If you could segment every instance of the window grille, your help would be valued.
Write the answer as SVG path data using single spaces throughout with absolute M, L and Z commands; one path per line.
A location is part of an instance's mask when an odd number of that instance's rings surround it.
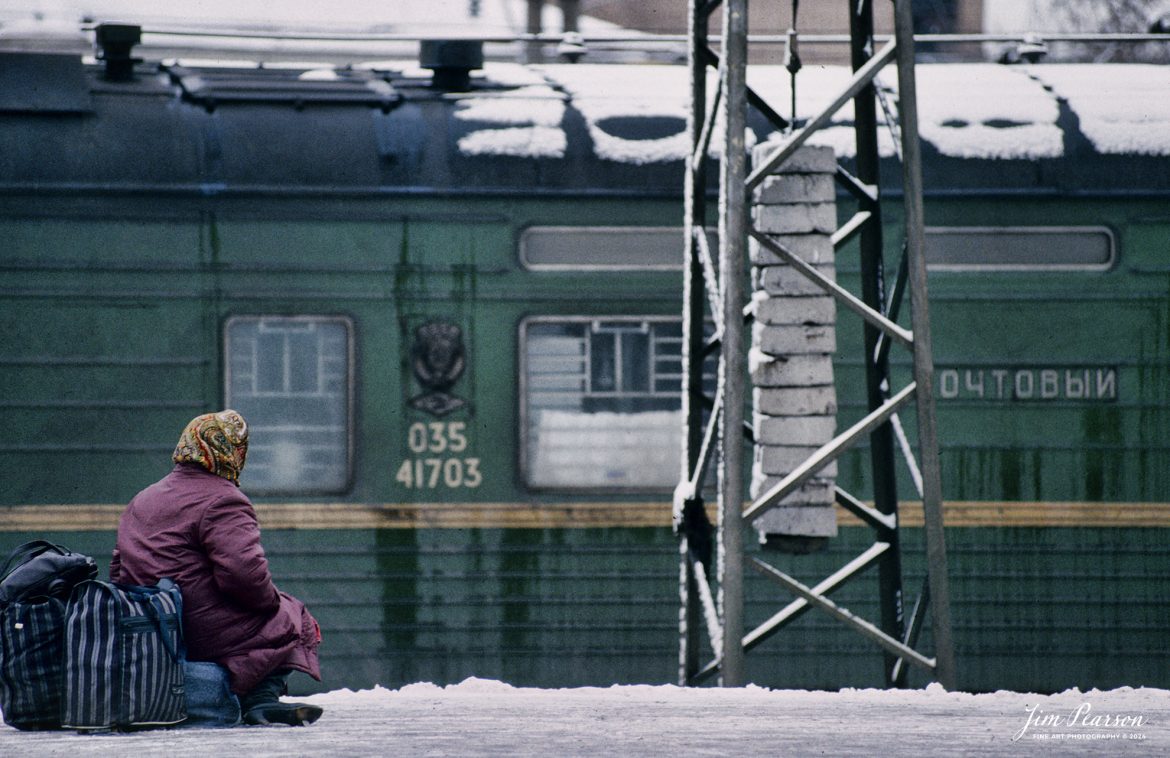
M 350 462 L 352 348 L 350 322 L 338 317 L 248 317 L 232 317 L 225 327 L 226 405 L 240 412 L 249 423 L 250 437 L 248 456 L 240 485 L 258 493 L 304 494 L 341 492 L 348 487 Z
M 538 319 L 525 323 L 523 343 L 525 432 L 525 475 L 528 486 L 540 488 L 603 488 L 660 490 L 672 488 L 679 475 L 681 420 L 682 339 L 681 322 L 675 318 L 626 318 L 610 319 Z M 713 364 L 705 369 L 706 390 L 712 393 L 715 381 Z

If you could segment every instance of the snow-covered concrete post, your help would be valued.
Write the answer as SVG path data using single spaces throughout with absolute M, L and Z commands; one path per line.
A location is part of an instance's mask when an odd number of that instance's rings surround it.
M 837 408 L 832 361 L 836 348 L 834 299 L 785 260 L 753 239 L 749 245 L 755 314 L 749 360 L 753 389 L 753 425 L 756 442 L 750 495 L 754 499 L 780 481 L 835 435 Z M 835 267 L 831 235 L 837 228 L 834 175 L 837 163 L 830 147 L 802 147 L 754 190 L 752 212 L 755 228 L 835 282 Z M 753 523 L 764 541 L 780 538 L 823 538 L 837 535 L 834 495 L 835 460 Z M 761 163 L 775 148 L 774 143 L 756 146 L 754 160 Z

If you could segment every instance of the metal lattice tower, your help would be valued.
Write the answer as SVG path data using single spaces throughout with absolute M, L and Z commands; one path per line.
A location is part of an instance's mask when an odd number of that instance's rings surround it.
M 683 475 L 675 495 L 675 521 L 680 547 L 680 684 L 695 684 L 717 673 L 725 687 L 747 682 L 745 654 L 811 608 L 818 608 L 877 643 L 885 652 L 886 686 L 904 686 L 907 663 L 925 669 L 946 688 L 954 688 L 955 677 L 933 388 L 934 384 L 925 266 L 920 152 L 918 138 L 911 1 L 894 0 L 895 36 L 878 51 L 874 52 L 872 0 L 849 1 L 852 80 L 824 111 L 790 134 L 749 176 L 744 139 L 749 103 L 783 132 L 791 125 L 747 86 L 747 0 L 690 0 L 689 43 L 691 110 L 688 124 L 692 150 L 686 174 L 684 298 Z M 744 423 L 746 376 L 744 325 L 752 316 L 743 296 L 748 235 L 801 270 L 797 257 L 752 227 L 746 202 L 751 192 L 850 100 L 854 102 L 857 152 L 855 175 L 838 166 L 836 180 L 858 202 L 858 213 L 831 236 L 836 249 L 855 238 L 859 239 L 862 286 L 860 297 L 811 271 L 804 273 L 845 307 L 864 318 L 867 415 L 829 442 L 744 509 Z M 874 530 L 874 545 L 812 588 L 806 586 L 763 561 L 745 554 L 744 532 L 756 517 L 768 511 L 857 441 L 869 436 L 875 502 L 872 508 L 838 487 L 835 500 Z M 880 210 L 875 75 L 893 61 L 898 75 L 905 244 L 894 287 L 886 293 Z M 914 455 L 900 430 L 897 411 L 913 402 L 916 408 L 928 578 L 908 621 L 904 615 L 895 470 L 896 439 L 908 459 Z M 754 630 L 745 633 L 743 572 L 746 564 L 798 597 Z M 832 602 L 825 595 L 876 564 L 881 621 L 872 625 Z M 713 148 L 720 155 L 719 244 L 717 263 L 707 245 L 707 153 Z M 895 342 L 912 354 L 913 380 L 901 389 L 892 386 L 887 355 Z M 701 497 L 711 458 L 717 460 L 719 503 L 717 527 L 711 526 Z M 702 390 L 703 359 L 717 349 L 720 356 L 716 397 L 704 398 Z M 929 607 L 935 651 L 933 659 L 914 650 Z M 710 48 L 708 18 L 722 4 L 722 51 Z M 895 323 L 906 294 L 912 302 L 910 331 Z M 705 626 L 714 658 L 703 665 L 700 627 Z M 708 101 L 707 67 L 718 68 L 718 87 Z M 703 334 L 707 303 L 717 332 L 708 340 Z M 711 145 L 717 119 L 724 126 L 721 144 Z

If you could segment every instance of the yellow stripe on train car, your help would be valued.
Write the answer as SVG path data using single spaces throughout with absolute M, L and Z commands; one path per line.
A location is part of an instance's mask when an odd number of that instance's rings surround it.
M 550 529 L 567 528 L 657 528 L 671 525 L 671 505 L 664 502 L 474 503 L 300 503 L 259 503 L 255 507 L 263 529 L 277 530 L 455 529 L 484 528 Z M 949 527 L 1148 527 L 1170 527 L 1170 503 L 1010 501 L 949 501 L 944 503 L 944 524 Z M 123 504 L 29 504 L 0 507 L 0 532 L 115 531 Z M 921 503 L 907 500 L 900 507 L 902 526 L 915 529 L 923 524 Z M 845 527 L 862 525 L 856 517 L 838 508 L 838 523 Z M 708 505 L 714 520 L 714 504 Z

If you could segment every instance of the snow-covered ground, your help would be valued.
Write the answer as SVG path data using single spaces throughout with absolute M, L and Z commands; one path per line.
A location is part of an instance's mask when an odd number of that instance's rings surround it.
M 771 756 L 1112 755 L 1163 755 L 1170 751 L 1170 691 L 1144 688 L 1039 695 L 1009 692 L 977 695 L 947 692 L 936 685 L 913 691 L 848 690 L 831 692 L 769 690 L 757 687 L 685 689 L 669 686 L 623 686 L 552 690 L 517 688 L 499 682 L 471 679 L 454 686 L 415 684 L 396 690 L 337 691 L 305 698 L 326 708 L 322 720 L 306 728 L 179 729 L 128 734 L 80 735 L 70 732 L 28 733 L 0 727 L 0 756 L 157 756 L 525 756 Z

